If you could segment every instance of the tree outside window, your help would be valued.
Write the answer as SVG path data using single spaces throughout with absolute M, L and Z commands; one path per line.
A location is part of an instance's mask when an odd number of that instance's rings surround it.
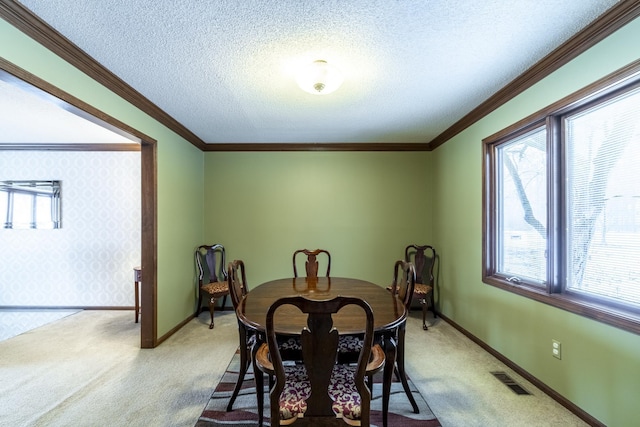
M 576 312 L 640 332 L 640 78 L 630 79 L 626 76 L 624 82 L 605 91 L 600 88 L 582 92 L 554 105 L 552 109 L 536 115 L 484 141 L 484 219 L 483 280 L 487 283 Z

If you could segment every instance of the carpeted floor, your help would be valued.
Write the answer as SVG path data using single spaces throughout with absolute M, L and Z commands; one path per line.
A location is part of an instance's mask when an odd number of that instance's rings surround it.
M 231 412 L 226 412 L 226 407 L 237 380 L 237 375 L 239 368 L 239 354 L 235 353 L 225 373 L 213 392 L 211 397 L 197 423 L 195 427 L 242 426 L 257 426 L 258 417 L 253 374 L 251 370 L 245 377 L 241 391 Z M 388 420 L 389 425 L 393 426 L 414 427 L 437 427 L 441 425 L 419 392 L 409 379 L 409 384 L 420 410 L 419 414 L 415 414 L 404 392 L 400 383 L 394 380 L 391 391 Z M 380 374 L 375 377 L 371 407 L 371 425 L 375 427 L 382 426 L 381 398 L 381 379 Z M 265 425 L 269 425 L 269 415 L 268 395 L 265 391 Z
M 132 311 L 101 311 L 85 310 L 0 342 L 0 426 L 24 427 L 115 426 L 194 427 L 238 347 L 238 320 L 232 311 L 217 311 L 214 330 L 209 329 L 208 312 L 192 320 L 155 349 L 140 349 L 140 324 L 135 324 Z M 422 331 L 420 311 L 415 311 L 407 320 L 407 370 L 416 388 L 425 398 L 440 424 L 447 427 L 531 427 L 586 427 L 585 423 L 442 320 L 429 318 L 429 331 Z M 494 371 L 505 371 L 532 395 L 518 395 L 490 374 Z M 405 427 L 405 421 L 389 421 L 389 427 Z
M 76 313 L 81 310 L 63 309 L 0 309 L 0 341 L 16 336 L 49 323 L 59 320 L 65 317 Z

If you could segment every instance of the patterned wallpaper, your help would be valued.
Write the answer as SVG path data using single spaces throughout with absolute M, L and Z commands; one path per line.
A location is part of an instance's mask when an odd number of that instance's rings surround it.
M 133 267 L 140 265 L 141 227 L 140 201 L 141 197 L 140 152 L 57 152 L 35 151 L 0 151 L 0 180 L 27 180 L 42 179 L 62 181 L 62 228 L 55 230 L 11 230 L 0 228 L 0 306 L 132 306 L 134 297 L 133 280 Z

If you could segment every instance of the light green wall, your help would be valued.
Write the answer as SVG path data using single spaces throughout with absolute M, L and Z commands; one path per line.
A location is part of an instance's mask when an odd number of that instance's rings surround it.
M 409 243 L 430 243 L 433 231 L 431 185 L 431 152 L 312 152 L 226 153 L 210 152 L 205 155 L 205 236 L 207 241 L 223 243 L 227 249 L 229 260 L 244 259 L 250 288 L 266 281 L 292 275 L 292 254 L 297 249 L 327 248 L 332 254 L 331 275 L 361 278 L 383 286 L 391 282 L 394 261 L 403 257 L 404 247 Z
M 118 96 L 109 91 L 4 21 L 0 19 L 0 56 L 117 119 L 157 140 L 158 182 L 158 314 L 157 334 L 162 336 L 194 312 L 194 289 L 189 285 L 194 274 L 193 251 L 201 239 L 203 232 L 202 210 L 203 172 L 203 153 L 180 137 Z
M 194 313 L 196 295 L 194 253 L 196 247 L 201 244 L 203 233 L 203 211 L 204 207 L 202 198 L 204 175 L 203 152 L 174 135 L 172 140 L 159 142 L 158 155 L 158 299 L 157 307 L 158 315 L 158 337 L 162 336 Z
M 0 19 L 0 56 L 158 140 L 158 336 L 162 336 L 193 312 L 193 268 L 192 251 L 202 240 L 225 243 L 230 259 L 239 258 L 246 260 L 250 286 L 291 274 L 290 254 L 299 247 L 325 247 L 333 252 L 333 275 L 356 276 L 384 285 L 390 280 L 391 265 L 408 241 L 433 242 L 442 257 L 439 281 L 441 292 L 440 310 L 478 337 L 608 426 L 626 426 L 640 418 L 640 406 L 636 401 L 640 391 L 640 337 L 603 324 L 485 285 L 481 281 L 481 143 L 482 139 L 639 57 L 636 40 L 640 40 L 640 22 L 636 21 L 431 153 L 352 153 L 330 152 L 280 153 L 202 153 L 163 126 L 52 54 Z M 563 342 L 563 361 L 550 356 L 551 338 Z
M 435 223 L 435 242 L 440 250 L 442 268 L 439 281 L 442 291 L 440 305 L 442 312 L 486 343 L 606 425 L 614 427 L 637 425 L 640 415 L 640 406 L 637 399 L 640 394 L 640 336 L 483 284 L 481 280 L 482 234 L 482 145 L 481 140 L 546 106 L 639 58 L 640 19 L 630 24 L 434 151 L 434 178 L 437 184 Z M 563 359 L 559 360 L 551 357 L 551 339 L 562 341 Z

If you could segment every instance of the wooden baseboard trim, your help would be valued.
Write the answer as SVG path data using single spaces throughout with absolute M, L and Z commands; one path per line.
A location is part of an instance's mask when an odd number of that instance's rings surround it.
M 194 315 L 190 315 L 185 319 L 170 330 L 165 334 L 157 339 L 155 345 L 156 348 L 158 346 L 165 341 L 184 326 L 191 321 L 195 317 Z
M 448 323 L 483 349 L 495 357 L 514 371 L 541 390 L 546 394 L 591 426 L 596 427 L 606 427 L 606 425 L 595 418 L 564 397 L 521 367 L 488 345 L 451 319 L 444 315 L 438 312 L 438 316 Z
M 189 316 L 170 330 L 164 335 L 157 340 L 155 347 L 159 346 L 162 343 L 196 317 L 196 314 L 194 314 Z M 217 307 L 215 311 L 224 311 L 233 310 L 233 307 Z M 198 310 L 198 315 L 203 311 L 207 311 L 208 313 L 208 308 L 202 306 L 203 310 L 202 311 Z

